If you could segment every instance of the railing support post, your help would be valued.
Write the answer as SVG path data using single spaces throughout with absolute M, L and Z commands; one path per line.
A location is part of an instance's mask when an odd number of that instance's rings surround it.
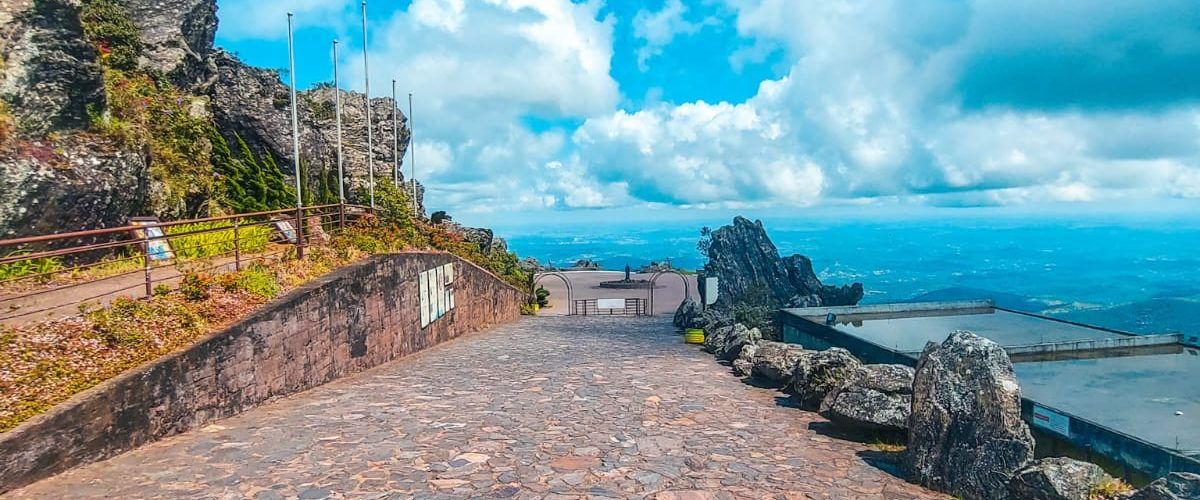
M 148 301 L 153 296 L 152 281 L 152 264 L 150 244 L 151 238 L 149 227 L 142 231 L 145 236 L 144 241 L 142 246 L 143 250 L 143 257 L 144 263 L 143 267 L 145 288 L 145 297 Z
M 296 238 L 297 258 L 301 260 L 304 256 L 304 233 L 303 228 L 304 224 L 303 215 L 303 207 L 298 206 L 296 212 L 297 221 L 296 230 Z
M 339 229 L 344 231 L 345 225 L 345 220 L 346 216 L 345 203 L 339 203 Z
M 239 219 L 234 219 L 233 224 L 233 231 L 235 250 L 235 271 L 241 271 L 241 259 L 240 242 Z

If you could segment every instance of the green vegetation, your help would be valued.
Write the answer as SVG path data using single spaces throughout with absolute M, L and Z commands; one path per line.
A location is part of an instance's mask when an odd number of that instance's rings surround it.
M 1096 499 L 1109 499 L 1122 498 L 1122 495 L 1133 491 L 1134 489 L 1131 485 L 1120 479 L 1116 478 L 1110 478 L 1095 486 L 1089 494 L 1089 498 Z
M 42 281 L 48 281 L 51 277 L 50 273 L 62 270 L 63 266 L 61 260 L 57 257 L 42 257 L 40 258 L 17 261 L 4 264 L 0 264 L 0 281 L 6 281 L 28 276 L 41 275 L 38 279 Z M 13 257 L 28 254 L 28 252 L 12 252 L 5 257 Z
M 550 292 L 540 285 L 534 292 L 536 302 L 540 308 L 544 308 L 549 307 L 549 302 Z
M 230 255 L 235 251 L 235 236 L 232 222 L 226 220 L 169 226 L 165 229 L 168 236 L 177 235 L 169 238 L 172 249 L 179 260 L 184 261 Z M 252 225 L 238 228 L 237 236 L 241 252 L 248 254 L 259 253 L 265 251 L 272 232 L 271 225 Z
M 285 180 L 284 175 L 271 155 L 267 153 L 257 158 L 240 135 L 234 134 L 238 152 L 236 156 L 231 151 L 225 138 L 213 127 L 209 127 L 207 131 L 208 139 L 212 146 L 211 160 L 213 171 L 220 176 L 223 204 L 234 213 L 249 213 L 281 209 L 294 206 L 295 193 Z
M 192 115 L 193 96 L 183 95 L 168 82 L 139 72 L 112 68 L 105 70 L 104 81 L 108 104 L 107 112 L 101 113 L 89 109 L 95 131 L 131 146 L 148 145 L 150 153 L 149 173 L 156 188 L 152 190 L 151 211 L 164 216 L 184 217 L 210 213 L 214 207 L 210 205 L 214 192 L 213 168 L 209 158 L 211 146 L 208 133 L 212 126 L 206 118 Z
M 752 286 L 733 301 L 733 313 L 735 322 L 743 324 L 749 328 L 758 328 L 765 338 L 771 340 L 779 340 L 774 318 L 776 312 L 781 306 L 770 288 L 763 282 Z
M 143 46 L 137 26 L 130 19 L 127 7 L 120 0 L 85 0 L 80 11 L 80 20 L 85 38 L 97 49 L 101 64 L 110 68 L 125 70 L 134 69 L 143 50 Z

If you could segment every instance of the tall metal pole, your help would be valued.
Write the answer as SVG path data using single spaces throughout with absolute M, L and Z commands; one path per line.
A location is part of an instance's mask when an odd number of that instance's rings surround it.
M 398 153 L 398 105 L 396 99 L 396 80 L 392 79 L 392 104 L 393 110 L 392 114 L 393 122 L 393 185 L 398 188 L 402 189 L 399 184 L 399 179 L 400 165 Z
M 417 214 L 417 189 L 415 169 L 415 146 L 414 137 L 415 131 L 413 125 L 412 102 L 412 95 L 411 91 L 408 95 L 409 112 L 408 117 L 408 123 L 410 131 L 410 135 L 408 147 L 410 154 L 410 164 L 412 197 L 412 201 L 414 214 Z
M 338 68 L 338 42 L 336 39 L 332 41 L 333 54 L 334 89 L 335 105 L 336 127 L 336 147 L 339 195 L 339 204 L 346 204 L 344 185 L 345 174 L 344 176 L 342 133 L 342 108 L 340 96 L 340 90 Z
M 368 49 L 367 18 L 367 2 L 365 0 L 361 1 L 362 11 L 363 53 L 365 88 L 367 131 L 368 148 L 367 155 L 369 178 L 370 204 L 371 208 L 375 209 L 375 185 L 373 163 L 373 138 L 369 78 Z
M 288 12 L 288 42 L 291 114 L 292 135 L 296 196 L 296 213 L 297 221 L 296 234 L 297 256 L 303 258 L 303 224 L 302 187 L 300 165 L 298 123 L 296 88 L 296 72 L 294 54 L 293 31 L 293 13 Z

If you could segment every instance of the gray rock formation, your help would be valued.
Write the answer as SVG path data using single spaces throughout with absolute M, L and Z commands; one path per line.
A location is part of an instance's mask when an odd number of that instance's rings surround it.
M 1092 491 L 1102 483 L 1113 478 L 1097 465 L 1064 457 L 1052 457 L 1035 461 L 1017 471 L 1008 484 L 1008 490 L 1011 498 L 1035 500 L 1089 500 Z
M 105 102 L 101 68 L 96 61 L 97 55 L 93 47 L 85 41 L 80 23 L 78 2 L 70 0 L 0 0 L 0 98 L 9 106 L 19 135 L 38 138 L 53 130 L 84 127 L 88 122 L 88 105 L 102 109 Z
M 903 462 L 917 483 L 971 499 L 1007 499 L 1007 485 L 1011 476 L 1033 458 L 1034 441 L 1020 414 L 1020 391 L 1010 360 L 1002 347 L 987 339 L 965 331 L 956 331 L 940 344 L 929 342 L 920 357 L 913 382 L 912 413 L 909 420 L 908 446 Z
M 734 325 L 723 345 L 714 352 L 717 359 L 725 361 L 732 361 L 738 358 L 746 345 L 753 345 L 764 339 L 761 333 L 757 328 L 748 328 L 740 323 Z
M 701 320 L 702 311 L 699 303 L 689 297 L 680 303 L 674 314 L 673 323 L 676 327 L 684 329 L 693 328 L 703 328 Z
M 823 399 L 832 391 L 843 384 L 861 365 L 858 359 L 842 348 L 832 348 L 827 350 L 814 352 L 799 359 L 795 366 L 790 388 L 801 407 L 812 410 L 818 409 Z
M 792 344 L 770 341 L 759 342 L 753 359 L 752 376 L 775 387 L 784 387 L 792 380 L 795 368 L 801 357 L 811 353 L 798 344 Z
M 201 83 L 209 67 L 208 58 L 213 49 L 213 44 L 217 27 L 216 4 L 210 0 L 157 0 L 135 2 L 129 10 L 130 18 L 138 28 L 143 48 L 140 66 L 153 69 L 167 75 L 182 87 L 188 88 Z
M 782 260 L 778 251 L 767 235 L 760 220 L 753 222 L 742 217 L 736 217 L 731 225 L 722 227 L 712 232 L 707 245 L 708 262 L 698 274 L 701 281 L 707 277 L 714 276 L 719 278 L 719 296 L 715 308 L 728 309 L 740 297 L 753 287 L 760 284 L 767 286 L 780 304 L 804 303 L 813 306 L 855 305 L 863 297 L 863 289 L 861 283 L 840 287 L 822 284 L 813 271 L 810 260 L 798 254 Z
M 1200 474 L 1177 472 L 1173 472 L 1166 477 L 1161 478 L 1138 490 L 1130 496 L 1128 500 L 1200 500 Z
M 6 221 L 3 237 L 12 237 L 24 234 L 47 234 L 124 225 L 128 216 L 142 212 L 147 196 L 146 156 L 142 151 L 116 146 L 92 136 L 82 134 L 65 136 L 54 141 L 27 142 L 20 150 L 4 153 L 10 157 L 0 157 L 0 221 Z
M 747 377 L 751 376 L 754 364 L 754 359 L 758 350 L 758 343 L 743 346 L 739 355 L 732 363 L 732 368 L 735 374 L 740 377 Z
M 820 413 L 837 424 L 862 431 L 900 432 L 907 430 L 910 415 L 914 370 L 909 366 L 890 364 L 861 365 L 838 387 L 831 391 L 820 404 Z

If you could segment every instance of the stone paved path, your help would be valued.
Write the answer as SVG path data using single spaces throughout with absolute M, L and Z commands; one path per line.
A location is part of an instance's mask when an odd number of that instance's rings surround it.
M 107 461 L 72 471 L 13 493 L 18 498 L 109 497 L 122 498 L 450 498 L 481 497 L 546 498 L 936 498 L 933 494 L 867 463 L 876 453 L 865 445 L 830 438 L 809 428 L 824 422 L 819 415 L 777 405 L 778 392 L 745 385 L 696 347 L 684 345 L 663 318 L 541 318 L 530 318 L 480 334 L 267 405 L 200 430 L 156 443 Z

